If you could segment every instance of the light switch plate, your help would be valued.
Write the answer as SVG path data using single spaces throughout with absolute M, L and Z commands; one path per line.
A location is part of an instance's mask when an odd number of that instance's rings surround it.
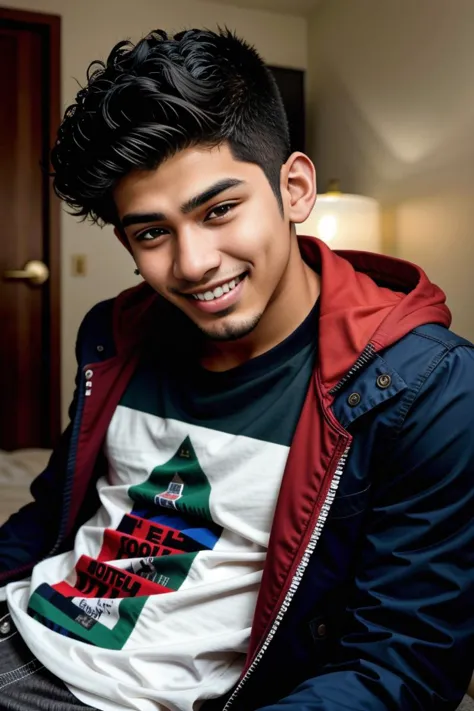
M 73 276 L 85 276 L 87 271 L 87 259 L 86 255 L 82 254 L 77 254 L 72 256 L 72 267 L 71 271 Z

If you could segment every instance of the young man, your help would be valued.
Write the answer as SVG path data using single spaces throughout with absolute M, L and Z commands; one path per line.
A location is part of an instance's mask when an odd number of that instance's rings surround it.
M 415 265 L 362 252 L 337 255 L 315 239 L 296 237 L 294 224 L 304 222 L 315 202 L 315 172 L 307 155 L 290 152 L 286 119 L 275 84 L 256 52 L 229 32 L 191 31 L 170 37 L 158 30 L 137 44 L 119 43 L 104 64 L 96 64 L 62 123 L 52 155 L 56 191 L 79 216 L 111 224 L 136 263 L 145 283 L 95 307 L 85 318 L 77 339 L 78 375 L 70 425 L 44 473 L 31 486 L 35 501 L 13 516 L 1 530 L 0 559 L 7 607 L 0 628 L 0 704 L 2 709 L 119 709 L 191 711 L 196 708 L 279 711 L 448 711 L 458 707 L 474 666 L 474 346 L 449 331 L 450 317 L 442 294 Z

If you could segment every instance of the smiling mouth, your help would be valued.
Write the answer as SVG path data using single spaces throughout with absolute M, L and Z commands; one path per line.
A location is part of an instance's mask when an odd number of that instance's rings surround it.
M 224 295 L 234 290 L 239 283 L 247 276 L 246 272 L 229 281 L 216 287 L 212 290 L 208 290 L 203 292 L 187 295 L 187 297 L 199 301 L 212 301 L 220 298 Z

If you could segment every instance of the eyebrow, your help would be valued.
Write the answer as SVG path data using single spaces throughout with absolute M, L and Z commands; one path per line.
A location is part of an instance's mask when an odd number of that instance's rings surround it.
M 190 213 L 208 202 L 223 192 L 231 188 L 244 184 L 245 181 L 233 178 L 227 178 L 218 181 L 199 194 L 191 198 L 180 206 L 180 212 L 185 215 Z M 144 224 L 163 221 L 167 219 L 165 214 L 161 212 L 129 213 L 124 216 L 121 221 L 123 228 L 136 224 Z

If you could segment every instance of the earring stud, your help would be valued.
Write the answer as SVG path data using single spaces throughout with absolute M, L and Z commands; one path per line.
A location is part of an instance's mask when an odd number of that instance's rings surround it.
M 134 274 L 136 275 L 140 275 L 140 272 L 138 268 L 135 268 L 134 270 Z

